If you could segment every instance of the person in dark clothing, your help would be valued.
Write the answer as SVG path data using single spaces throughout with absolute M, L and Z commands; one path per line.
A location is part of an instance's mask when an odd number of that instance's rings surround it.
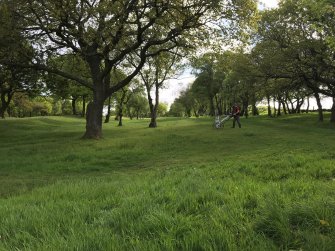
M 235 123 L 236 121 L 239 127 L 240 128 L 241 128 L 240 117 L 240 112 L 241 110 L 238 104 L 234 104 L 234 106 L 232 108 L 232 115 L 234 118 L 233 123 L 233 127 L 231 128 L 235 128 Z

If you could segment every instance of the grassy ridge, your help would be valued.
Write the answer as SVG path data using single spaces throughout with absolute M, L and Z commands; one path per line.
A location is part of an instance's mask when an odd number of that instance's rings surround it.
M 22 250 L 287 250 L 292 249 L 315 250 L 335 250 L 335 162 L 334 127 L 327 123 L 317 124 L 313 115 L 284 117 L 279 119 L 253 118 L 242 120 L 243 129 L 232 129 L 228 126 L 218 130 L 211 128 L 211 119 L 166 119 L 159 121 L 159 128 L 153 129 L 147 128 L 148 121 L 126 121 L 124 128 L 117 128 L 114 124 L 104 125 L 104 139 L 99 141 L 85 141 L 79 139 L 83 132 L 84 121 L 80 119 L 55 117 L 0 121 L 0 197 L 0 250 L 12 250 L 16 248 Z

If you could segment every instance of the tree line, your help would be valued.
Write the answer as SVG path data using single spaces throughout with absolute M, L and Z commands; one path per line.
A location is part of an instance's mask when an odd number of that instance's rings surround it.
M 270 117 L 278 116 L 285 114 L 299 113 L 310 109 L 309 102 L 311 97 L 316 100 L 319 117 L 319 122 L 324 120 L 321 97 L 331 97 L 333 101 L 330 121 L 335 123 L 335 67 L 334 63 L 335 53 L 335 7 L 333 1 L 322 1 L 300 0 L 296 1 L 287 0 L 281 1 L 278 8 L 262 11 L 257 22 L 257 29 L 252 32 L 251 47 L 233 51 L 218 52 L 214 53 L 210 52 L 193 59 L 192 64 L 196 79 L 180 96 L 172 105 L 172 112 L 177 115 L 194 116 L 205 114 L 210 115 L 228 113 L 232 104 L 236 102 L 242 105 L 242 114 L 246 116 L 260 114 L 256 105 L 263 101 L 267 102 L 267 112 Z M 302 109 L 303 104 L 308 108 Z

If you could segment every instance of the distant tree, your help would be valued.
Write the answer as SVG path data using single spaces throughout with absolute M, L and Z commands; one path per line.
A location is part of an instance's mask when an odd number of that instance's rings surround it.
M 159 103 L 157 110 L 157 116 L 160 117 L 167 115 L 168 109 L 168 105 L 165 103 Z
M 148 60 L 144 67 L 141 69 L 140 74 L 141 79 L 146 89 L 148 100 L 150 112 L 150 116 L 151 120 L 149 124 L 149 128 L 153 128 L 157 127 L 157 121 L 156 121 L 159 105 L 160 107 L 159 98 L 159 93 L 160 89 L 164 87 L 165 81 L 173 77 L 177 74 L 181 67 L 180 63 L 181 57 L 178 53 L 178 47 L 175 51 L 168 53 L 162 53 Z
M 222 90 L 224 81 L 226 77 L 226 71 L 221 68 L 224 56 L 217 53 L 206 53 L 199 57 L 192 60 L 192 67 L 195 69 L 196 79 L 191 86 L 191 90 L 194 95 L 198 97 L 202 97 L 202 99 L 206 99 L 209 105 L 209 115 L 214 116 L 216 113 L 221 114 L 223 113 L 223 98 L 220 94 Z
M 83 102 L 82 115 L 84 115 L 86 109 L 85 107 L 86 99 L 90 94 L 91 91 L 87 87 L 79 85 L 76 81 L 69 79 L 65 78 L 55 74 L 50 73 L 45 75 L 45 79 L 48 90 L 52 95 L 57 96 L 62 99 L 71 99 L 72 115 L 78 115 L 76 103 L 81 96 Z M 82 78 L 89 80 L 89 69 L 81 58 L 74 55 L 62 55 L 64 56 L 50 57 L 48 63 L 49 66 L 73 73 Z
M 118 126 L 123 126 L 123 122 L 124 108 L 125 106 L 128 102 L 129 101 L 132 94 L 130 89 L 125 87 L 121 89 L 116 93 L 116 98 L 117 114 L 116 118 L 118 121 Z
M 174 117 L 183 117 L 185 113 L 185 109 L 182 103 L 180 103 L 178 99 L 175 99 L 175 100 L 171 105 L 168 115 Z
M 134 93 L 130 98 L 127 104 L 126 105 L 127 113 L 130 119 L 136 117 L 136 119 L 142 118 L 148 114 L 149 112 L 148 101 L 147 99 L 142 92 L 137 92 L 139 93 Z

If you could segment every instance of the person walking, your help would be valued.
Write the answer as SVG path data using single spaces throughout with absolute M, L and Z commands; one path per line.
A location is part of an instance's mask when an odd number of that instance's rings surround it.
M 235 123 L 236 121 L 239 127 L 240 128 L 241 128 L 240 117 L 240 112 L 241 110 L 238 104 L 236 102 L 232 108 L 232 116 L 234 117 L 233 124 L 232 128 L 235 128 Z

